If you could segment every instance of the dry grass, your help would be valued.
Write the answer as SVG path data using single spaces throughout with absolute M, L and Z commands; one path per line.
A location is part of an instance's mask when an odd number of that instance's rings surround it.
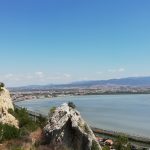
M 38 129 L 34 132 L 33 132 L 28 136 L 17 139 L 15 139 L 3 142 L 0 146 L 0 150 L 32 150 L 36 149 L 34 147 L 35 142 L 40 139 L 41 135 L 41 131 L 42 132 L 40 128 Z
M 19 139 L 15 139 L 4 142 L 1 144 L 0 145 L 0 150 L 71 150 L 62 145 L 41 145 L 39 144 L 42 139 L 42 130 L 40 128 L 38 129 L 30 134 L 30 135 Z

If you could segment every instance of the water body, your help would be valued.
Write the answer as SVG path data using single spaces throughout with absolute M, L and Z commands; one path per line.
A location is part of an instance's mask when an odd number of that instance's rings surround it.
M 24 107 L 30 110 L 38 112 L 44 114 L 48 114 L 49 111 L 52 106 L 58 106 L 65 102 L 71 101 L 74 102 L 83 117 L 91 126 L 103 129 L 110 130 L 132 134 L 133 135 L 146 137 L 150 138 L 150 95 L 101 95 L 99 96 L 83 96 L 54 98 L 48 99 L 29 100 L 25 101 L 17 102 L 16 104 L 20 106 Z

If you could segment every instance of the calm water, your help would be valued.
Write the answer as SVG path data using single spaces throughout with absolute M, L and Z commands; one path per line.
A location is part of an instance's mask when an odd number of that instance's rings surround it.
M 116 131 L 123 132 L 136 135 L 148 137 L 150 138 L 150 95 L 104 95 L 102 96 L 86 96 L 68 97 L 58 98 L 46 99 L 32 100 L 17 102 L 16 104 L 20 106 L 26 107 L 27 109 L 42 113 L 43 114 L 47 114 L 49 110 L 52 106 L 58 106 L 63 103 L 66 102 L 70 101 L 74 102 L 83 117 L 91 126 L 101 128 L 103 129 Z

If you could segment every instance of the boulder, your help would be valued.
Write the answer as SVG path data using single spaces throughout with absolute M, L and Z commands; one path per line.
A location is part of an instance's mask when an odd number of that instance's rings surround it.
M 14 108 L 9 92 L 5 87 L 2 87 L 0 93 L 0 123 L 4 124 L 8 124 L 14 126 L 18 128 L 18 122 L 14 116 L 13 116 L 8 112 L 10 108 L 11 109 L 14 110 Z
M 83 119 L 80 114 L 75 108 L 67 106 L 69 105 L 65 103 L 51 112 L 48 123 L 44 129 L 44 133 L 45 139 L 47 143 L 48 144 L 59 145 L 57 144 L 67 147 L 68 150 L 101 150 L 101 147 L 97 141 L 97 140 L 93 132 L 89 126 Z

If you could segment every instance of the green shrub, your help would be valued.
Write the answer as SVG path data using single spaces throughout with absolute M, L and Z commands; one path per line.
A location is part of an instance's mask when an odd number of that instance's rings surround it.
M 20 109 L 15 109 L 15 116 L 19 121 L 19 126 L 20 128 L 24 126 L 25 126 L 31 122 L 31 118 L 30 118 L 28 113 L 26 109 L 24 108 Z
M 76 105 L 72 102 L 68 102 L 68 106 L 74 109 L 76 108 Z
M 8 114 L 9 113 L 14 116 L 15 114 L 14 110 L 11 108 L 9 108 L 8 110 Z
M 5 86 L 4 83 L 1 82 L 0 85 L 0 91 L 4 91 L 3 90 L 2 88 Z
M 128 138 L 124 135 L 119 135 L 116 141 L 121 143 L 125 145 L 126 144 L 128 143 Z
M 110 147 L 105 145 L 102 149 L 103 150 L 110 150 Z
M 94 139 L 92 142 L 92 145 L 91 150 L 100 150 L 98 144 Z
M 0 83 L 0 87 L 5 87 L 5 84 L 4 83 Z
M 3 90 L 2 88 L 5 86 L 4 83 L 0 83 L 0 91 L 4 91 Z
M 35 122 L 33 120 L 29 115 L 27 110 L 25 108 L 19 109 L 16 108 L 13 114 L 18 121 L 19 121 L 19 125 L 20 129 L 23 128 L 25 128 L 29 131 L 34 131 L 38 128 L 38 124 Z
M 23 127 L 23 131 L 22 131 L 24 134 L 24 130 L 26 134 L 26 131 L 34 131 L 39 127 L 43 128 L 46 124 L 47 120 L 47 118 L 42 116 L 41 114 L 38 118 L 37 116 L 36 123 L 35 120 L 32 118 L 31 117 L 28 112 L 27 109 L 23 108 L 22 109 L 18 109 L 16 108 L 14 112 L 11 110 L 8 111 L 13 115 L 14 115 L 14 116 L 19 122 L 19 126 L 21 130 Z M 56 108 L 57 107 L 53 107 L 51 110 L 51 112 L 54 112 Z
M 31 133 L 30 132 L 26 127 L 22 127 L 21 129 L 20 127 L 20 135 L 21 137 L 26 136 L 27 136 Z
M 115 140 L 114 148 L 117 150 L 130 150 L 130 148 L 131 150 L 130 145 L 128 141 L 128 138 L 124 135 L 119 135 L 116 141 Z
M 47 119 L 45 117 L 41 116 L 38 117 L 36 122 L 30 117 L 27 110 L 23 108 L 21 109 L 19 109 L 15 108 L 15 110 L 9 109 L 8 112 L 14 116 L 19 122 L 19 129 L 16 128 L 16 127 L 5 124 L 0 124 L 0 142 L 3 141 L 12 139 L 20 137 L 26 136 L 30 134 L 30 132 L 34 131 L 39 127 L 43 128 L 46 124 Z M 54 111 L 54 108 L 53 109 Z
M 47 118 L 42 116 L 41 114 L 38 118 L 37 122 L 40 127 L 42 128 L 46 125 L 47 121 Z
M 54 106 L 50 109 L 49 116 L 50 117 L 51 117 L 55 111 L 56 109 L 56 107 Z
M 13 126 L 6 124 L 0 124 L 0 141 L 9 140 L 14 138 L 18 138 L 20 135 L 20 130 Z

